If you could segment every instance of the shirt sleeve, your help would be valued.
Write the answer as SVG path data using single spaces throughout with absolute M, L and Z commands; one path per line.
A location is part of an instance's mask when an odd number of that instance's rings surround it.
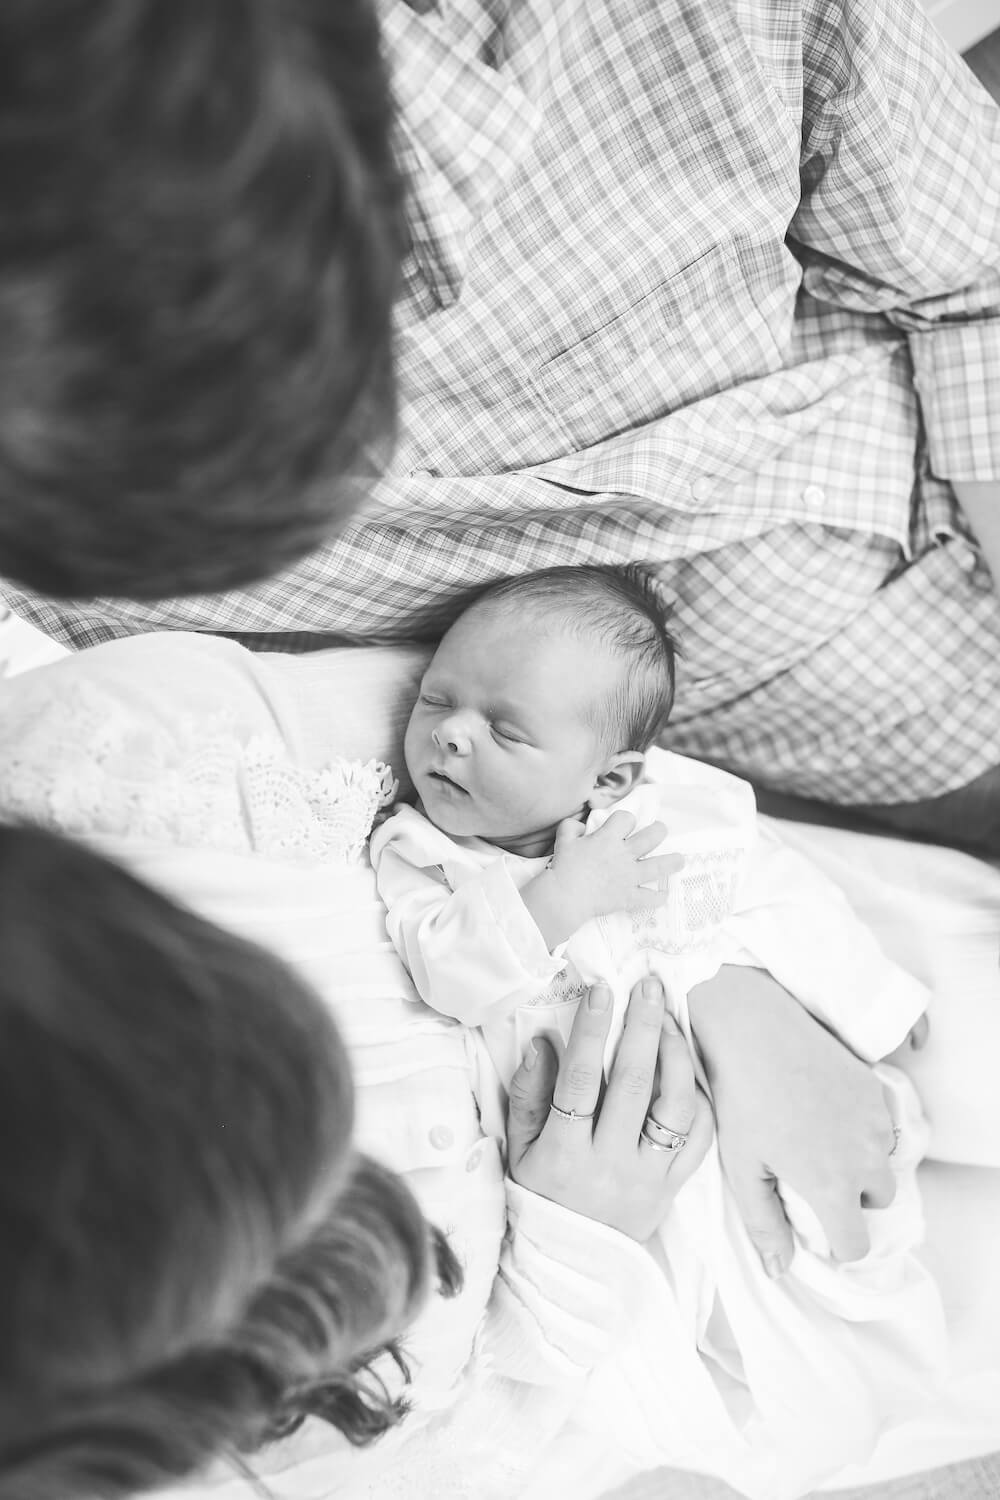
M 751 964 L 764 969 L 865 1060 L 872 1063 L 894 1051 L 930 1002 L 928 988 L 885 955 L 872 933 L 856 915 L 839 887 L 806 859 L 786 846 L 769 830 L 761 827 L 736 904 L 725 925 L 724 962 Z
M 420 997 L 434 1009 L 470 1025 L 478 1025 L 529 992 L 540 988 L 565 965 L 565 959 L 552 957 L 504 862 L 500 857 L 452 891 L 438 866 L 416 867 L 398 845 L 383 835 L 371 844 L 379 893 L 386 906 L 388 935 L 407 968 Z
M 804 266 L 804 287 L 816 300 L 881 315 L 907 334 L 922 408 L 932 470 L 941 478 L 972 481 L 1000 478 L 1000 227 L 1000 112 L 961 59 L 950 50 L 916 5 L 895 0 L 808 0 L 803 9 L 803 107 L 800 205 L 790 225 L 789 238 Z

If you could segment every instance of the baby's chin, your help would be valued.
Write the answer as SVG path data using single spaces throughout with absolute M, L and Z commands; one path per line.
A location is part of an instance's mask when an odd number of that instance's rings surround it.
M 415 784 L 424 814 L 434 826 L 451 835 L 469 837 L 482 836 L 474 805 L 469 795 L 432 777 L 420 777 Z

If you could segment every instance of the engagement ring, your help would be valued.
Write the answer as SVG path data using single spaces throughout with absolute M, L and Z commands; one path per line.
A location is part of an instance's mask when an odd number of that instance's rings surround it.
M 677 1132 L 665 1126 L 649 1114 L 643 1124 L 639 1137 L 654 1150 L 670 1152 L 677 1152 L 685 1147 L 688 1138 L 686 1134 Z

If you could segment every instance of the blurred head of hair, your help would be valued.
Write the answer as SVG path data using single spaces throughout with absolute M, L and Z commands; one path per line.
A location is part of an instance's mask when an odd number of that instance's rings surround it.
M 399 1338 L 435 1280 L 446 1294 L 460 1284 L 457 1262 L 399 1178 L 352 1149 L 353 1097 L 348 1058 L 326 1007 L 281 961 L 181 908 L 100 856 L 57 835 L 26 827 L 2 827 L 0 845 L 0 1500 L 114 1500 L 193 1475 L 219 1457 L 250 1453 L 312 1416 L 334 1425 L 353 1443 L 371 1442 L 402 1417 L 407 1403 L 379 1376 L 387 1358 L 406 1368 Z
M 0 574 L 57 597 L 116 594 L 150 598 L 235 587 L 292 564 L 348 518 L 391 448 L 395 426 L 391 315 L 403 242 L 401 183 L 392 152 L 393 106 L 371 0 L 8 0 L 0 9 L 0 488 Z

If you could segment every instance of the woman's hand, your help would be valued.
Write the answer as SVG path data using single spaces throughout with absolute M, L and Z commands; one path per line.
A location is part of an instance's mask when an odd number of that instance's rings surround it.
M 770 1275 L 781 1275 L 793 1253 L 792 1235 L 776 1187 L 778 1179 L 796 1190 L 817 1213 L 836 1259 L 850 1261 L 864 1257 L 871 1245 L 861 1207 L 888 1207 L 896 1190 L 889 1157 L 896 1140 L 881 1084 L 871 1069 L 803 1009 L 769 974 L 754 968 L 724 967 L 714 979 L 693 988 L 689 1001 L 691 1020 L 712 1091 L 722 1161 L 747 1229 Z
M 623 1036 L 602 1095 L 602 1060 L 611 1017 L 611 992 L 606 985 L 595 985 L 579 1008 L 563 1058 L 558 1064 L 553 1048 L 541 1038 L 516 1072 L 511 1084 L 508 1123 L 509 1171 L 518 1184 L 579 1214 L 608 1225 L 643 1243 L 664 1218 L 675 1195 L 703 1160 L 714 1129 L 707 1099 L 697 1088 L 687 1043 L 666 1010 L 660 980 L 647 976 L 632 989 Z M 672 1135 L 687 1137 L 682 1149 L 658 1149 L 639 1136 L 649 1116 L 666 1130 L 649 1132 L 664 1142 Z

